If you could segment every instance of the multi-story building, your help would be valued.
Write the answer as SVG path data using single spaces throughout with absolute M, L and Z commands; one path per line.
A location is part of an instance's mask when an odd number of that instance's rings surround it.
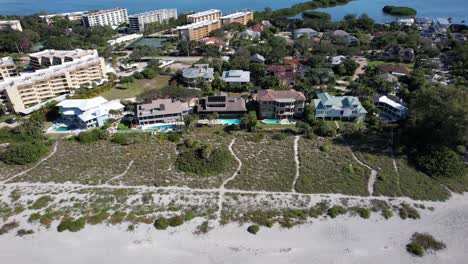
M 358 97 L 348 96 L 333 96 L 327 93 L 321 93 L 317 95 L 319 99 L 314 99 L 313 101 L 315 108 L 315 117 L 321 119 L 344 119 L 351 120 L 355 119 L 360 120 L 364 120 L 366 116 L 367 112 L 360 102 Z
M 220 18 L 223 25 L 226 25 L 232 23 L 240 23 L 246 25 L 249 21 L 253 20 L 253 12 L 249 11 L 240 11 L 242 12 L 238 12 L 223 16 Z
M 17 76 L 18 74 L 16 69 L 16 65 L 15 65 L 13 60 L 9 57 L 4 57 L 6 58 L 0 58 L 0 81 L 2 81 L 5 79 Z
M 194 83 L 200 78 L 204 79 L 206 81 L 210 82 L 213 80 L 214 76 L 214 68 L 210 68 L 208 64 L 195 64 L 193 67 L 185 69 L 182 72 L 183 79 L 185 83 L 189 84 L 193 84 Z
M 375 106 L 381 110 L 380 116 L 387 122 L 395 122 L 405 118 L 407 113 L 407 108 L 400 98 L 392 95 L 378 95 L 373 98 Z
M 214 20 L 218 20 L 220 19 L 222 15 L 222 10 L 212 9 L 206 11 L 200 12 L 193 14 L 187 16 L 187 21 L 190 23 L 196 23 L 206 21 Z
M 100 25 L 101 26 L 118 26 L 123 23 L 128 23 L 128 14 L 127 9 L 123 8 L 113 8 L 115 9 L 101 10 L 94 12 L 87 13 L 82 15 L 82 22 L 85 27 L 92 27 Z
M 60 65 L 66 62 L 70 62 L 81 58 L 87 56 L 98 56 L 97 50 L 87 50 L 77 49 L 75 50 L 46 50 L 35 53 L 29 54 L 30 61 L 30 65 L 35 69 L 45 68 L 56 65 Z
M 220 20 L 208 20 L 206 21 L 198 22 L 182 26 L 177 27 L 177 29 L 179 33 L 179 37 L 186 40 L 191 41 L 193 40 L 198 41 L 209 35 L 210 32 L 215 30 L 221 28 L 221 25 Z
M 245 101 L 242 97 L 234 96 L 228 96 L 228 94 L 223 92 L 216 93 L 218 94 L 200 99 L 197 106 L 197 112 L 200 117 L 204 118 L 211 114 L 217 113 L 221 118 L 238 118 L 246 114 L 247 110 Z
M 57 104 L 61 117 L 61 121 L 70 128 L 85 129 L 99 127 L 103 126 L 107 120 L 109 120 L 110 110 L 119 111 L 124 111 L 124 106 L 117 100 L 109 101 L 104 98 L 99 96 L 91 99 L 70 99 L 64 100 Z
M 11 29 L 9 30 L 23 31 L 21 24 L 19 20 L 8 20 L 6 21 L 0 21 L 0 30 L 6 30 Z
M 157 124 L 162 123 L 174 123 L 180 121 L 182 121 L 183 117 L 189 114 L 190 110 L 188 103 L 170 99 L 158 99 L 151 102 L 152 103 L 138 105 L 136 111 L 136 118 L 139 125 L 142 126 Z
M 268 89 L 264 89 L 257 92 L 255 100 L 259 103 L 259 110 L 261 119 L 287 119 L 295 117 L 300 117 L 303 115 L 305 106 L 306 98 L 304 94 L 293 89 L 287 90 L 281 90 L 277 91 Z
M 83 85 L 88 85 L 101 82 L 106 79 L 104 60 L 96 55 L 89 55 L 81 58 L 58 65 L 52 66 L 46 69 L 38 70 L 32 73 L 27 73 L 11 78 L 6 79 L 0 82 L 0 93 L 12 107 L 15 112 L 27 113 L 35 106 L 53 99 L 62 95 L 70 93 L 77 88 Z
M 171 18 L 177 19 L 177 9 L 160 9 L 157 10 L 136 14 L 129 16 L 129 27 L 131 31 L 136 32 L 143 32 L 145 28 L 145 24 L 156 22 L 163 23 L 167 22 Z
M 39 18 L 40 19 L 48 24 L 50 24 L 53 22 L 53 18 L 56 17 L 60 17 L 69 21 L 75 21 L 82 20 L 83 13 L 84 14 L 88 12 L 89 11 L 77 11 L 79 12 L 60 13 L 56 14 L 44 15 L 40 15 Z

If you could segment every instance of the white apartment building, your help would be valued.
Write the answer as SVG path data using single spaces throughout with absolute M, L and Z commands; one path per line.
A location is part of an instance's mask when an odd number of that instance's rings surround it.
M 7 103 L 11 105 L 14 111 L 25 113 L 30 112 L 29 109 L 60 96 L 69 93 L 83 85 L 88 85 L 101 82 L 106 79 L 104 60 L 96 55 L 89 55 L 72 61 L 64 62 L 63 64 L 52 66 L 46 69 L 38 70 L 32 73 L 27 73 L 0 81 L 0 97 L 3 101 L 3 104 Z
M 129 27 L 132 32 L 143 32 L 145 28 L 145 24 L 156 22 L 163 23 L 167 21 L 172 18 L 177 19 L 177 9 L 161 9 L 137 14 L 129 16 Z
M 84 50 L 80 49 L 72 50 L 52 50 L 48 49 L 38 52 L 29 54 L 30 61 L 30 65 L 35 69 L 45 68 L 56 65 L 60 65 L 66 62 L 74 61 L 78 59 L 82 58 L 86 56 L 98 56 L 97 50 Z
M 83 13 L 84 14 L 88 12 L 89 11 L 77 11 L 79 12 L 60 13 L 56 14 L 44 15 L 40 15 L 39 17 L 42 21 L 48 23 L 46 24 L 50 24 L 53 22 L 52 18 L 57 17 L 61 17 L 69 21 L 73 21 L 82 20 Z
M 100 25 L 101 26 L 118 26 L 123 23 L 128 23 L 128 14 L 127 9 L 123 8 L 113 8 L 115 9 L 102 10 L 95 12 L 87 13 L 82 15 L 82 22 L 85 27 L 92 27 Z
M 196 23 L 205 21 L 216 20 L 220 20 L 220 19 L 222 15 L 222 11 L 220 10 L 215 9 L 211 9 L 206 11 L 200 12 L 186 16 L 189 23 Z
M 19 31 L 23 31 L 21 24 L 19 20 L 8 20 L 6 21 L 0 21 L 0 30 L 5 30 L 9 29 Z
M 13 60 L 9 57 L 4 57 L 6 58 L 0 58 L 0 81 L 2 81 L 5 79 L 17 76 L 18 74 L 16 70 L 16 65 L 15 65 Z

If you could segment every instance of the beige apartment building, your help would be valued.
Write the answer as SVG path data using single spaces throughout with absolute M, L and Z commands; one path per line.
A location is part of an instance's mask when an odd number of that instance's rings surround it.
M 15 112 L 27 113 L 29 108 L 36 106 L 41 103 L 48 101 L 62 95 L 71 93 L 74 89 L 78 88 L 82 85 L 88 85 L 101 82 L 106 76 L 104 59 L 94 55 L 89 55 L 72 61 L 64 62 L 63 64 L 52 66 L 46 69 L 37 70 L 36 72 L 23 74 L 20 76 L 10 78 L 0 82 L 0 103 L 11 105 Z
M 97 50 L 87 50 L 77 49 L 75 50 L 46 50 L 35 53 L 29 54 L 30 61 L 30 65 L 35 69 L 46 68 L 51 66 L 60 65 L 66 62 L 70 62 L 82 58 L 86 56 L 98 56 Z
M 5 79 L 17 76 L 18 74 L 16 69 L 16 65 L 15 65 L 13 60 L 9 57 L 4 57 L 6 58 L 0 58 L 0 81 L 2 81 Z
M 246 25 L 249 21 L 253 20 L 253 12 L 249 11 L 240 11 L 242 12 L 238 12 L 227 15 L 220 18 L 223 25 L 226 25 L 232 23 L 236 23 L 234 22 L 240 23 Z
M 196 23 L 206 21 L 215 20 L 219 20 L 222 15 L 222 10 L 213 9 L 201 12 L 200 12 L 186 16 L 189 23 Z
M 221 24 L 219 20 L 211 20 L 209 21 L 204 21 L 190 24 L 183 26 L 177 27 L 178 33 L 179 31 L 179 36 L 181 39 L 185 39 L 190 41 L 194 40 L 197 41 L 209 35 L 210 32 L 215 30 L 221 28 Z
M 0 30 L 5 30 L 9 29 L 19 31 L 23 31 L 21 24 L 22 23 L 18 20 L 6 20 L 8 21 L 2 20 L 4 21 L 0 21 Z

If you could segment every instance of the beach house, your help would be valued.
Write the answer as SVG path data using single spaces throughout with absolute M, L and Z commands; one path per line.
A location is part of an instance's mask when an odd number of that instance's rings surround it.
M 313 101 L 315 108 L 315 117 L 319 119 L 332 119 L 363 120 L 365 119 L 367 112 L 357 97 L 349 96 L 333 96 L 327 93 L 321 93 L 317 95 L 319 99 L 314 99 Z

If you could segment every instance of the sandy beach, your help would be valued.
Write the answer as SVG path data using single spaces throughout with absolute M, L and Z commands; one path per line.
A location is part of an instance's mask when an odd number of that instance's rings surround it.
M 369 220 L 362 219 L 357 216 L 342 216 L 335 219 L 314 219 L 311 223 L 289 229 L 283 229 L 276 225 L 272 229 L 262 228 L 256 236 L 246 232 L 246 227 L 233 224 L 215 228 L 206 235 L 194 235 L 193 231 L 204 219 L 198 218 L 179 227 L 161 231 L 156 230 L 150 225 L 141 225 L 133 232 L 125 231 L 128 225 L 114 226 L 89 226 L 77 233 L 55 231 L 56 222 L 50 230 L 41 229 L 34 234 L 21 238 L 15 236 L 15 231 L 0 237 L 0 253 L 3 263 L 16 264 L 30 263 L 41 264 L 70 263 L 170 263 L 389 263 L 465 263 L 468 256 L 468 203 L 467 195 L 454 195 L 447 203 L 431 203 L 435 210 L 420 210 L 421 220 L 403 220 L 396 216 L 386 221 L 378 214 L 373 214 Z M 447 244 L 447 249 L 433 254 L 427 254 L 422 258 L 410 256 L 404 248 L 413 232 L 428 232 Z M 18 217 L 23 228 L 30 224 Z M 32 226 L 36 231 L 38 226 Z

